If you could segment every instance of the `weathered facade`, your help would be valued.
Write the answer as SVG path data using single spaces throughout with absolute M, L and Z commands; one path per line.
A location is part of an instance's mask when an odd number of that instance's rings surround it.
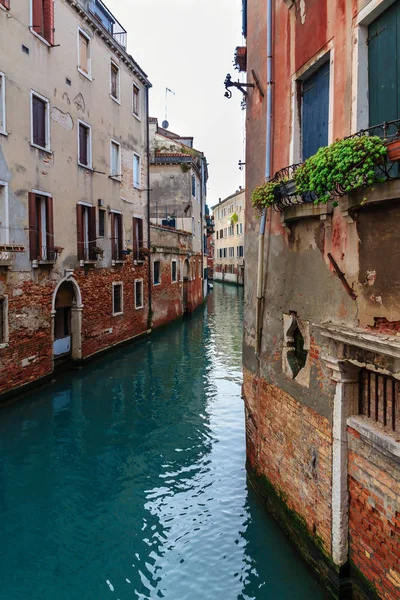
M 206 222 L 205 216 L 208 172 L 206 159 L 203 153 L 193 148 L 193 138 L 181 136 L 159 126 L 156 118 L 149 118 L 150 134 L 150 218 L 152 235 L 151 240 L 151 257 L 153 269 L 153 286 L 157 286 L 153 299 L 153 312 L 155 316 L 155 325 L 164 323 L 168 314 L 178 316 L 193 310 L 203 301 L 207 293 Z M 163 286 L 178 282 L 171 297 L 172 306 L 168 306 L 169 291 Z M 175 281 L 171 281 L 170 274 L 173 267 Z M 173 298 L 178 290 L 180 298 Z M 176 262 L 176 266 L 171 267 L 171 260 Z M 158 278 L 160 268 L 164 275 Z M 171 249 L 179 249 L 178 254 Z
M 142 249 L 149 248 L 147 127 L 149 82 L 144 72 L 126 51 L 126 32 L 100 0 L 60 1 L 32 0 L 24 2 L 1 0 L 0 5 L 0 24 L 2 48 L 0 63 L 0 207 L 1 213 L 0 300 L 1 306 L 0 393 L 17 388 L 49 374 L 58 358 L 68 357 L 80 361 L 113 345 L 140 335 L 149 330 L 149 261 Z
M 241 189 L 223 200 L 220 200 L 218 204 L 212 207 L 215 226 L 213 238 L 215 263 L 214 266 L 214 280 L 244 285 L 244 242 L 245 220 L 244 203 L 245 205 L 245 190 Z
M 400 313 L 398 221 L 400 214 L 400 186 L 395 164 L 388 180 L 369 189 L 360 189 L 339 197 L 338 205 L 310 203 L 297 198 L 277 204 L 266 211 L 265 236 L 259 236 L 262 223 L 252 207 L 251 190 L 283 168 L 282 181 L 290 177 L 294 165 L 313 155 L 320 147 L 364 129 L 400 118 L 399 91 L 399 56 L 393 47 L 398 36 L 400 2 L 391 0 L 269 0 L 244 2 L 244 32 L 247 37 L 246 59 L 240 65 L 247 70 L 247 107 L 245 279 L 244 392 L 246 411 L 248 469 L 252 481 L 262 493 L 267 506 L 277 515 L 308 560 L 317 569 L 335 597 L 400 598 Z M 395 123 L 390 130 L 378 126 L 372 131 L 383 137 L 399 128 Z

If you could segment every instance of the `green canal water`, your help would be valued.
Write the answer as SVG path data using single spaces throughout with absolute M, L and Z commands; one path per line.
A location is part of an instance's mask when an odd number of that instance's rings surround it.
M 45 387 L 0 410 L 0 600 L 116 600 L 165 598 L 170 600 L 324 599 L 325 594 L 272 519 L 267 516 L 246 481 L 243 401 L 241 397 L 241 346 L 243 327 L 243 291 L 234 287 L 216 285 L 206 304 L 191 319 L 169 326 L 146 340 L 110 353 L 79 371 L 69 373 Z

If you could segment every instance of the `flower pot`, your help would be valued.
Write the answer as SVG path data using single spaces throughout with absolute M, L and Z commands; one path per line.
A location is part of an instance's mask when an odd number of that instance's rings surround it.
M 396 140 L 387 144 L 388 160 L 392 162 L 399 161 L 400 159 L 400 140 Z
M 296 195 L 296 184 L 295 180 L 288 180 L 290 181 L 283 182 L 282 185 L 284 189 L 284 195 L 287 196 L 291 196 Z

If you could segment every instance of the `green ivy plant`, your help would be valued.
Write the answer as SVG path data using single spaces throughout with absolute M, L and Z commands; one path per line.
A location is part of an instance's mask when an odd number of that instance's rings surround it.
M 388 152 L 384 143 L 378 136 L 363 136 L 337 140 L 329 146 L 320 148 L 317 153 L 306 160 L 294 173 L 297 195 L 301 196 L 313 192 L 314 204 L 326 203 L 335 196 L 335 192 L 339 189 L 345 193 L 363 187 L 369 187 L 383 180 L 376 171 L 376 166 L 383 161 Z M 268 181 L 254 189 L 252 196 L 252 202 L 254 207 L 260 210 L 273 204 L 275 200 L 275 189 L 281 185 L 281 181 Z M 333 205 L 339 204 L 334 200 Z
M 238 216 L 236 212 L 234 213 L 233 213 L 230 219 L 231 223 L 231 225 L 236 224 L 238 221 Z

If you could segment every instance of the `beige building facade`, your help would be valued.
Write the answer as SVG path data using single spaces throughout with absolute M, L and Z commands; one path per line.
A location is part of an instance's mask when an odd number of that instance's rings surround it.
M 245 189 L 239 189 L 238 191 L 221 201 L 216 205 L 212 207 L 214 222 L 214 232 L 213 236 L 214 248 L 214 272 L 213 277 L 214 281 L 223 281 L 240 285 L 244 285 L 244 241 L 245 219 L 244 207 L 245 205 Z
M 149 268 L 144 249 L 149 247 L 147 127 L 149 79 L 126 50 L 126 31 L 100 0 L 61 1 L 35 0 L 0 0 L 0 28 L 3 51 L 0 61 L 0 365 L 10 371 L 8 379 L 0 377 L 0 393 L 52 372 L 56 358 L 68 356 L 77 361 L 113 345 L 141 334 L 149 329 Z

